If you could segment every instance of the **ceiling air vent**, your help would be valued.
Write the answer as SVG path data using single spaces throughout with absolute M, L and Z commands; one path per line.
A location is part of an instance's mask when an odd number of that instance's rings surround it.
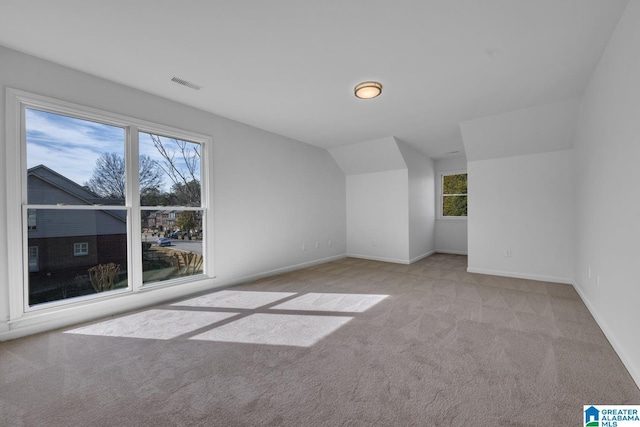
M 198 85 L 185 80 L 174 76 L 174 77 L 171 78 L 171 81 L 190 88 L 195 90 L 199 90 L 203 88 L 202 87 Z

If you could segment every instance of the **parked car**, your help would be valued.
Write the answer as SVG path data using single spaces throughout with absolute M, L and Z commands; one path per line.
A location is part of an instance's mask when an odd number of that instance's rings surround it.
M 185 232 L 184 232 L 180 230 L 176 230 L 168 235 L 169 238 L 173 238 L 175 239 L 182 238 L 184 239 Z
M 156 244 L 159 246 L 171 246 L 171 240 L 165 237 L 161 237 L 156 240 Z

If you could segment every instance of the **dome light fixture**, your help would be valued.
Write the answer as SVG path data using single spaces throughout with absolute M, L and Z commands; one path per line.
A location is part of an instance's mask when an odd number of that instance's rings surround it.
M 374 98 L 380 95 L 382 91 L 382 87 L 381 83 L 373 81 L 368 81 L 366 82 L 362 82 L 355 86 L 354 92 L 355 96 L 361 99 L 369 99 Z

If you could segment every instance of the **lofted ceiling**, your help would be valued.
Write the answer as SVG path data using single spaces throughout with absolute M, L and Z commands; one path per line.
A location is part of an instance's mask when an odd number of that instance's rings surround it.
M 432 157 L 440 158 L 464 151 L 459 122 L 574 97 L 582 93 L 626 5 L 627 0 L 248 0 L 106 0 L 0 0 L 0 44 L 20 51 L 320 147 L 329 148 L 392 136 Z M 381 97 L 361 101 L 353 96 L 354 85 L 365 80 L 378 80 L 384 87 Z M 203 87 L 197 91 L 170 81 L 174 76 Z

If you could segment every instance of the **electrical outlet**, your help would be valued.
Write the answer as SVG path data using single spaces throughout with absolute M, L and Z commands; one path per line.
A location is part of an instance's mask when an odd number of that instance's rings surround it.
M 317 242 L 316 240 L 315 244 L 315 248 L 318 249 L 320 245 L 318 240 Z
M 591 273 L 591 266 L 588 266 L 588 277 L 590 280 L 592 276 Z
M 332 246 L 332 241 L 329 239 L 327 243 L 327 246 L 330 247 Z
M 306 251 L 306 242 L 303 242 L 301 246 L 302 251 Z
M 372 246 L 376 246 L 377 245 L 377 241 L 375 240 L 376 239 L 372 240 Z
M 506 257 L 512 257 L 512 250 L 510 249 L 506 249 L 504 255 Z
M 596 286 L 599 287 L 600 287 L 600 279 L 599 275 L 596 275 Z

